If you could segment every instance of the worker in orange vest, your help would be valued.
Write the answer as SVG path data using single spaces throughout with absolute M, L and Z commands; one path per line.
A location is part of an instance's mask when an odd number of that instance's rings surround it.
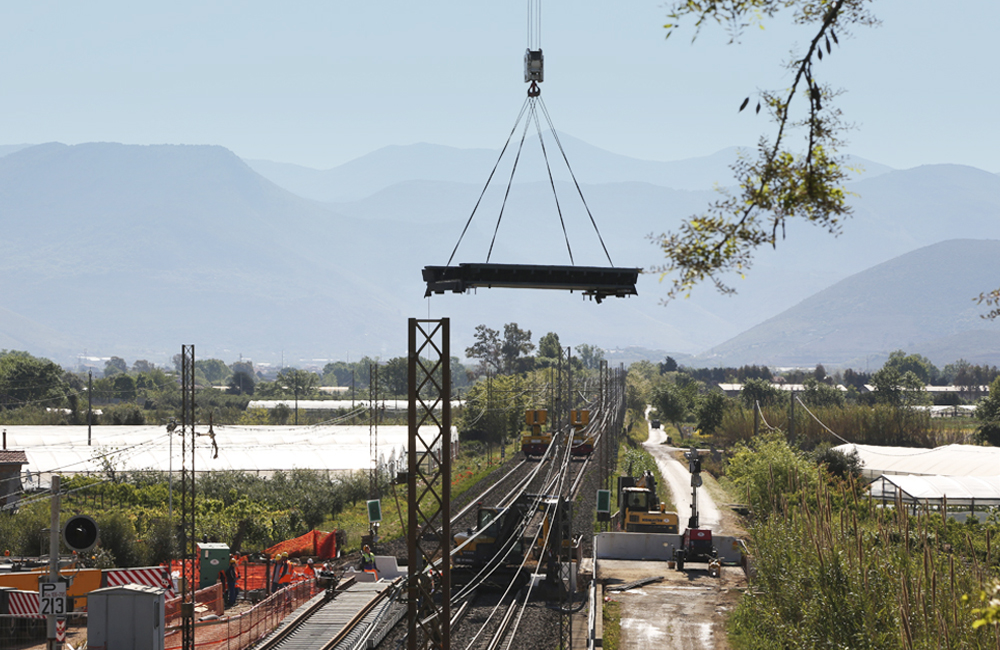
M 282 553 L 281 567 L 279 571 L 279 577 L 278 581 L 280 590 L 290 585 L 292 580 L 292 566 L 291 562 L 288 558 L 288 552 Z
M 364 545 L 362 550 L 361 559 L 361 569 L 364 571 L 375 569 L 375 557 L 368 545 Z

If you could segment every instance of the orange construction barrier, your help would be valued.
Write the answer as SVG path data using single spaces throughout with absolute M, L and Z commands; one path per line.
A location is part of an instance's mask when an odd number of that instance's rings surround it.
M 252 608 L 238 615 L 220 618 L 216 620 L 197 621 L 194 626 L 195 650 L 243 650 L 262 639 L 275 629 L 292 612 L 320 591 L 314 581 L 302 581 L 276 593 Z M 181 646 L 181 631 L 178 625 L 166 625 L 165 630 L 165 650 L 179 650 Z
M 64 577 L 72 577 L 72 583 L 67 590 L 67 595 L 74 598 L 74 610 L 80 610 L 86 606 L 86 596 L 89 592 L 102 587 L 102 571 L 98 569 L 71 569 L 65 568 L 60 570 L 60 575 Z M 0 587 L 7 587 L 19 590 L 39 592 L 39 577 L 43 575 L 48 576 L 48 569 L 36 571 L 23 571 L 0 574 Z
M 331 559 L 336 558 L 337 550 L 336 531 L 327 533 L 321 531 L 313 530 L 299 537 L 281 542 L 266 549 L 265 553 L 272 557 L 279 553 L 288 553 L 289 557 L 299 557 L 308 556 L 321 559 Z

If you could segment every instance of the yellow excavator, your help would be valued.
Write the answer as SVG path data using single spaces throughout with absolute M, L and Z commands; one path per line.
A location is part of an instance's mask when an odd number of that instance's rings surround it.
M 677 513 L 666 511 L 665 504 L 660 503 L 656 493 L 655 477 L 647 470 L 640 479 L 630 476 L 618 476 L 618 494 L 619 500 L 618 529 L 627 532 L 648 532 L 677 534 L 679 530 L 679 517 Z

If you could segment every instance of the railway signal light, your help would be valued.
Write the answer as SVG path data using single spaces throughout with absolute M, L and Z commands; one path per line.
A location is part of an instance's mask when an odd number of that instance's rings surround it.
M 84 515 L 75 515 L 68 520 L 63 529 L 63 539 L 68 549 L 81 553 L 88 551 L 96 545 L 99 539 L 99 528 L 97 524 L 91 517 Z

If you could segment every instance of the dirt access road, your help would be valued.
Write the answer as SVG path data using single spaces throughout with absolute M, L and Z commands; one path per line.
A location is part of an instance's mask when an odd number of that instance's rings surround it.
M 609 594 L 612 599 L 621 602 L 621 631 L 623 648 L 662 648 L 668 650 L 725 650 L 729 648 L 725 633 L 725 617 L 736 606 L 746 587 L 746 579 L 741 567 L 724 567 L 720 578 L 711 577 L 704 563 L 688 563 L 683 572 L 668 568 L 664 562 L 631 562 L 603 560 L 600 564 L 598 577 L 614 578 L 612 582 L 627 582 L 653 576 L 664 576 L 662 581 L 625 592 Z M 670 488 L 683 531 L 691 514 L 691 477 L 686 464 L 678 461 L 674 455 L 679 449 L 662 444 L 666 437 L 662 430 L 649 428 L 650 438 L 645 445 L 656 461 L 664 480 Z M 698 489 L 700 527 L 712 529 L 713 533 L 730 535 L 740 533 L 735 527 L 726 524 L 734 518 L 720 511 L 706 489 Z
M 680 517 L 681 530 L 685 527 L 691 514 L 692 489 L 691 478 L 687 465 L 677 460 L 675 453 L 684 449 L 665 445 L 666 435 L 662 429 L 654 429 L 649 426 L 650 437 L 644 445 L 656 461 L 658 468 L 671 492 L 676 509 Z M 723 516 L 706 489 L 698 489 L 699 527 L 711 529 L 714 533 L 726 535 L 735 533 L 726 530 Z
M 726 650 L 730 648 L 725 635 L 725 618 L 739 601 L 746 584 L 742 567 L 724 567 L 720 578 L 711 577 L 704 564 L 687 565 L 684 572 L 666 568 L 666 563 L 600 560 L 598 578 L 614 577 L 607 581 L 607 588 L 618 582 L 626 582 L 652 576 L 663 576 L 662 581 L 619 593 L 605 593 L 607 597 L 621 604 L 621 648 L 648 650 L 652 648 L 667 650 Z

